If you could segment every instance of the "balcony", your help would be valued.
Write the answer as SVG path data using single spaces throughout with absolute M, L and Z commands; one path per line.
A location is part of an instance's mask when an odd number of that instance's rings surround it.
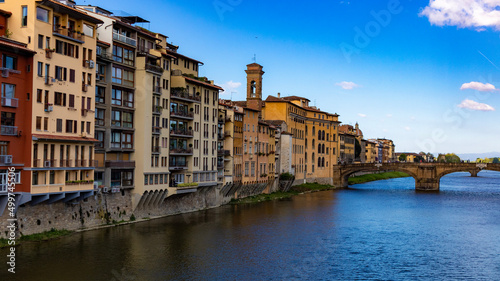
M 10 107 L 17 108 L 18 106 L 18 100 L 19 99 L 15 98 L 2 97 L 1 100 L 1 105 L 6 107 Z
M 0 135 L 11 136 L 17 136 L 18 134 L 18 128 L 17 126 L 13 126 L 1 125 L 0 131 Z
M 106 83 L 106 76 L 103 74 L 98 73 L 97 75 L 96 73 L 96 82 L 99 83 Z
M 152 109 L 153 114 L 161 114 L 163 109 L 163 107 L 162 106 L 154 105 L 153 104 Z
M 104 126 L 105 124 L 105 123 L 104 119 L 95 119 L 95 125 L 98 126 Z
M 161 134 L 161 127 L 157 127 L 153 126 L 152 129 L 152 133 L 155 134 Z
M 174 136 L 181 137 L 193 137 L 193 131 L 191 130 L 170 130 L 170 134 L 173 138 Z
M 159 75 L 162 75 L 164 71 L 165 70 L 161 67 L 157 65 L 151 64 L 146 64 L 145 68 L 147 72 L 148 71 L 149 71 Z
M 153 86 L 153 92 L 154 94 L 158 94 L 161 95 L 162 93 L 162 87 L 158 86 Z
M 231 137 L 231 132 L 229 131 L 225 131 L 224 134 L 224 138 L 226 138 Z
M 188 168 L 188 163 L 187 161 L 181 162 L 183 161 L 169 161 L 169 170 L 183 170 Z
M 108 168 L 135 168 L 135 161 L 116 160 L 116 161 L 107 160 L 105 163 L 105 167 Z
M 220 156 L 230 156 L 230 151 L 228 150 L 219 149 L 218 151 L 217 149 L 217 154 Z
M 111 183 L 111 187 L 132 187 L 133 185 L 133 180 L 129 179 L 122 179 L 118 180 L 112 180 Z
M 82 159 L 79 159 L 75 160 L 75 167 L 87 167 L 87 160 Z
M 59 167 L 72 167 L 72 160 L 61 159 L 60 161 L 59 159 Z
M 170 111 L 171 118 L 172 117 L 173 117 L 192 120 L 194 119 L 194 114 L 192 112 L 178 111 Z
M 171 98 L 185 101 L 190 102 L 199 102 L 201 101 L 201 97 L 199 96 L 190 95 L 187 91 L 183 90 L 175 89 L 171 89 Z
M 88 90 L 88 85 L 86 84 L 82 84 L 82 90 L 83 92 L 87 92 Z
M 0 164 L 4 165 L 8 164 L 12 164 L 12 159 L 13 159 L 12 155 L 0 155 Z
M 137 51 L 137 55 L 140 56 L 146 56 L 150 53 L 150 49 L 143 46 L 139 46 L 141 47 L 138 47 Z
M 137 43 L 136 39 L 131 38 L 121 34 L 114 32 L 113 33 L 113 40 L 116 40 L 125 43 L 129 45 L 136 46 L 137 44 Z
M 111 62 L 113 61 L 113 57 L 111 53 L 103 52 L 97 52 L 97 59 L 101 59 L 105 61 Z
M 60 37 L 74 41 L 81 44 L 85 43 L 85 38 L 84 34 L 77 31 L 72 30 L 65 27 L 59 27 L 55 26 L 53 32 L 54 35 Z
M 161 153 L 160 152 L 160 148 L 161 150 L 160 146 L 152 146 L 152 153 L 157 154 Z
M 173 155 L 193 155 L 193 150 L 189 148 L 171 148 L 170 150 L 170 154 Z
M 217 161 L 217 168 L 219 169 L 223 169 L 224 167 L 224 162 L 222 161 Z

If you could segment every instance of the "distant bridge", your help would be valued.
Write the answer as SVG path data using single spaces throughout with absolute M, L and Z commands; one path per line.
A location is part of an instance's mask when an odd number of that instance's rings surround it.
M 348 187 L 348 178 L 353 174 L 359 172 L 375 172 L 379 171 L 383 172 L 388 171 L 400 171 L 408 174 L 415 179 L 415 190 L 431 191 L 435 191 L 439 190 L 441 177 L 454 172 L 469 172 L 472 177 L 477 177 L 478 172 L 482 170 L 500 171 L 500 164 L 472 163 L 459 163 L 455 164 L 451 163 L 366 163 L 362 164 L 337 165 L 333 167 L 333 184 L 337 187 Z

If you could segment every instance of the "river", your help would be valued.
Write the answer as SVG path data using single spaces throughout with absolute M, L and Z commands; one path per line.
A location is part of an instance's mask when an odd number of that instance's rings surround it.
M 415 192 L 413 178 L 404 178 L 373 182 L 354 186 L 346 190 L 326 191 L 297 196 L 290 199 L 250 205 L 227 206 L 200 212 L 180 215 L 123 226 L 79 233 L 48 242 L 22 244 L 17 250 L 16 274 L 7 273 L 5 263 L 0 274 L 0 280 L 268 280 L 500 280 L 500 173 L 480 172 L 479 178 L 473 178 L 467 173 L 455 173 L 442 178 L 440 193 Z M 0 255 L 6 259 L 7 251 L 2 248 Z

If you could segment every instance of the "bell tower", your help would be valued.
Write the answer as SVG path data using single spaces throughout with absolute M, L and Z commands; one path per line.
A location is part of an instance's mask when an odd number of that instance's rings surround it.
M 256 63 L 252 63 L 247 65 L 247 70 L 244 71 L 247 73 L 247 106 L 254 109 L 261 110 L 262 108 L 262 77 L 264 73 L 262 66 Z

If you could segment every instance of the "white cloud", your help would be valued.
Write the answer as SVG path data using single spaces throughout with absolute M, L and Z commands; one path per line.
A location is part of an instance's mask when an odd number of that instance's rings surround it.
M 487 104 L 481 103 L 476 102 L 468 99 L 465 99 L 461 104 L 457 105 L 460 108 L 464 108 L 472 110 L 481 111 L 495 111 L 495 109 L 491 106 Z
M 460 90 L 464 90 L 469 89 L 480 91 L 492 91 L 496 90 L 495 86 L 489 83 L 483 84 L 485 83 L 475 82 L 471 82 L 469 83 L 465 83 L 461 86 Z
M 237 92 L 237 88 L 238 88 L 243 84 L 239 82 L 233 82 L 232 80 L 225 83 L 221 86 L 224 90 L 225 91 L 221 93 L 224 94 L 231 94 L 231 92 Z
M 415 116 L 411 116 L 410 119 L 411 120 L 413 121 L 417 119 L 416 118 Z
M 429 5 L 424 8 L 419 14 L 419 16 L 426 16 L 429 20 L 430 23 L 438 26 L 456 26 L 460 28 L 465 28 L 470 27 L 480 31 L 484 30 L 487 27 L 492 27 L 500 31 L 500 1 L 496 0 L 430 0 Z
M 366 114 L 358 113 L 358 116 L 364 118 L 368 116 Z
M 341 87 L 345 90 L 351 90 L 358 87 L 362 87 L 361 86 L 356 84 L 357 83 L 344 81 L 342 82 L 334 84 Z
M 388 118 L 392 118 L 394 116 L 392 114 L 388 114 L 386 115 Z
M 408 126 L 407 126 L 403 128 L 407 131 L 410 131 L 412 129 Z

